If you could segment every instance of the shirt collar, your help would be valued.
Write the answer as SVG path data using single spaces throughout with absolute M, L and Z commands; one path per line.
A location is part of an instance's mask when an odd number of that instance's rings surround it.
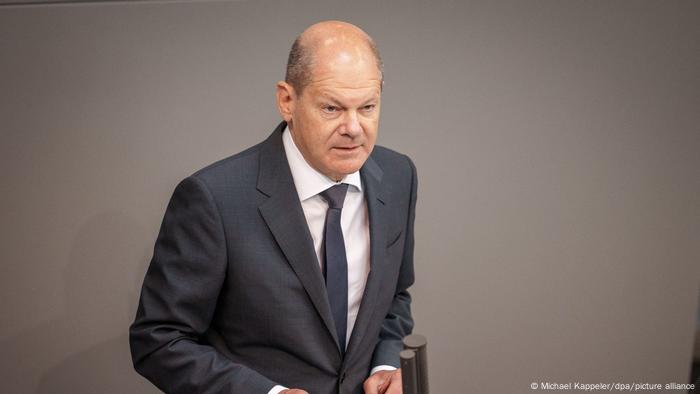
M 362 193 L 361 180 L 359 170 L 345 176 L 340 182 L 336 182 L 316 170 L 306 161 L 293 140 L 288 125 L 282 134 L 284 148 L 285 152 L 295 185 L 300 201 L 303 201 L 314 196 L 339 183 L 345 183 L 354 187 L 348 188 L 349 191 L 354 190 Z

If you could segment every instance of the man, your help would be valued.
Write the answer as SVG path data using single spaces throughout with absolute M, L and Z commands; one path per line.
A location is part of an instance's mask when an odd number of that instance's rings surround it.
M 177 185 L 167 209 L 143 286 L 137 316 L 130 329 L 130 341 L 135 370 L 169 393 L 385 393 L 401 393 L 399 354 L 402 339 L 413 327 L 408 289 L 413 282 L 413 228 L 416 194 L 416 172 L 409 158 L 376 145 L 383 76 L 378 52 L 371 38 L 358 27 L 333 20 L 312 25 L 297 38 L 290 52 L 286 80 L 277 84 L 277 102 L 283 121 L 266 141 L 195 173 Z

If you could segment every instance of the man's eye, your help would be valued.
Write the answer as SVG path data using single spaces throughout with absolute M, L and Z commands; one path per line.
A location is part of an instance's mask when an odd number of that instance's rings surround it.
M 363 107 L 361 108 L 366 112 L 370 112 L 374 110 L 375 109 L 375 105 L 374 104 L 370 104 Z
M 339 109 L 338 107 L 334 106 L 325 106 L 324 108 L 323 106 L 323 111 L 327 113 L 334 113 L 338 111 Z

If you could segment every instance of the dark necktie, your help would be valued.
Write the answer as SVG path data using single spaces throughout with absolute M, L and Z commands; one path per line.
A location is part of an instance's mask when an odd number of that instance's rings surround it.
M 341 354 L 344 355 L 346 342 L 348 297 L 348 272 L 345 246 L 341 226 L 341 213 L 348 186 L 347 184 L 338 184 L 319 194 L 327 201 L 329 206 L 326 217 L 324 232 L 324 243 L 325 257 L 324 274 L 329 301 L 337 333 Z

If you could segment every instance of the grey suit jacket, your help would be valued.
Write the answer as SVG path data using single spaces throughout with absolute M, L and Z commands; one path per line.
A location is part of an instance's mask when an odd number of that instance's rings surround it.
M 169 393 L 266 393 L 276 384 L 305 389 L 312 394 L 345 393 L 362 393 L 362 384 L 372 367 L 383 364 L 399 367 L 401 340 L 413 327 L 408 289 L 413 282 L 413 227 L 417 185 L 415 168 L 408 157 L 378 146 L 360 170 L 370 219 L 370 272 L 358 315 L 345 356 L 341 358 L 323 278 L 285 155 L 281 135 L 286 125 L 283 121 L 267 140 L 238 154 L 208 166 L 182 181 L 176 188 L 166 211 L 142 289 L 137 315 L 130 329 L 130 344 L 135 369 L 162 390 Z

